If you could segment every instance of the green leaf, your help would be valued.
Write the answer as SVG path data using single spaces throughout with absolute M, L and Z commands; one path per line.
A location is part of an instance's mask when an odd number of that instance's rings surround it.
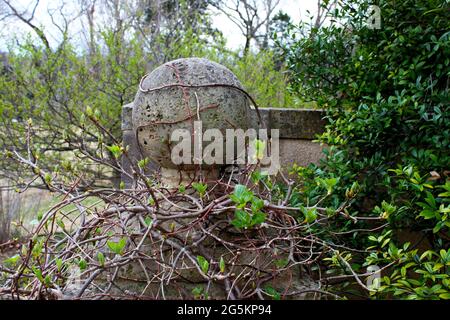
M 280 300 L 281 298 L 281 296 L 279 292 L 272 287 L 270 286 L 266 286 L 265 288 L 265 292 L 271 297 L 275 300 Z
M 88 117 L 92 117 L 93 115 L 93 111 L 91 107 L 89 105 L 88 107 L 87 105 L 86 110 L 85 112 Z
M 102 252 L 98 252 L 97 257 L 97 259 L 101 266 L 104 266 L 105 262 L 105 258 Z
M 425 218 L 423 219 L 431 219 L 436 217 L 436 212 L 431 210 L 425 209 L 427 210 L 423 210 L 418 214 L 423 217 Z
M 258 212 L 254 214 L 253 214 L 251 222 L 251 226 L 257 225 L 263 223 L 265 220 L 266 219 L 266 215 L 264 213 Z
M 387 219 L 389 216 L 395 212 L 397 208 L 396 206 L 389 203 L 383 200 L 381 205 L 384 211 L 383 216 L 383 218 Z
M 44 280 L 44 276 L 43 278 L 42 272 L 41 270 L 34 266 L 33 265 L 32 270 L 33 272 L 39 281 L 40 281 L 43 285 L 45 281 Z
M 247 228 L 251 226 L 252 218 L 250 215 L 250 214 L 243 210 L 236 210 L 235 213 L 235 218 L 232 222 L 233 225 L 238 228 Z
M 446 250 L 442 249 L 439 252 L 439 253 L 441 257 L 444 262 L 448 262 L 449 259 L 450 261 L 450 250 L 449 248 L 448 253 Z
M 118 255 L 122 255 L 125 247 L 126 245 L 126 238 L 121 238 L 118 242 L 108 241 L 107 244 L 108 247 L 112 252 L 117 254 Z
M 434 232 L 432 233 L 437 233 L 441 230 L 443 226 L 442 222 L 440 222 L 436 224 L 432 231 Z
M 110 146 L 106 146 L 106 147 L 113 155 L 116 159 L 120 158 L 120 157 L 122 153 L 122 148 L 120 146 L 116 145 L 112 145 Z
M 197 262 L 198 262 L 201 269 L 203 273 L 207 274 L 209 269 L 209 262 L 202 256 L 197 256 Z
M 232 195 L 230 195 L 230 199 L 241 207 L 245 206 L 246 204 L 252 200 L 253 196 L 253 192 L 250 191 L 246 186 L 239 184 L 237 186 L 236 184 L 234 191 Z
M 44 177 L 44 179 L 47 184 L 51 184 L 52 179 L 52 175 L 50 173 L 46 173 Z
M 439 295 L 439 298 L 446 300 L 449 300 L 450 298 L 450 293 L 443 293 Z
M 386 246 L 390 241 L 392 239 L 388 238 L 384 240 L 381 246 L 382 248 Z
M 192 292 L 194 296 L 194 298 L 199 299 L 203 295 L 204 289 L 201 287 L 196 287 L 192 289 Z
M 225 273 L 225 262 L 222 256 L 220 259 L 219 266 L 219 268 L 221 273 Z
M 316 208 L 311 208 L 301 207 L 301 211 L 303 212 L 305 218 L 305 222 L 310 223 L 314 222 L 317 218 L 318 215 L 317 212 Z
M 437 208 L 436 206 L 436 202 L 434 197 L 431 193 L 427 191 L 427 193 L 426 191 L 427 197 L 426 196 L 425 201 L 429 204 L 431 208 L 435 209 Z
M 63 264 L 63 262 L 61 258 L 57 258 L 56 260 L 56 264 L 58 272 L 61 272 Z
M 138 161 L 138 167 L 142 169 L 143 169 L 148 165 L 149 161 L 149 159 L 147 158 L 143 159 L 142 159 Z
M 251 201 L 251 208 L 252 212 L 256 213 L 264 207 L 264 202 L 263 200 L 256 197 L 253 197 Z
M 267 176 L 268 178 L 268 173 L 264 171 L 264 172 L 259 171 L 255 171 L 251 173 L 251 178 L 252 182 L 256 184 L 257 183 L 262 180 L 264 180 Z
M 150 216 L 146 216 L 144 220 L 145 223 L 147 227 L 151 225 L 153 222 L 152 218 Z
M 80 269 L 81 270 L 85 270 L 87 267 L 87 263 L 84 259 L 80 259 L 78 265 Z
M 15 267 L 20 259 L 21 258 L 19 254 L 17 254 L 3 261 L 4 265 L 11 268 L 11 267 Z
M 332 193 L 334 186 L 338 183 L 340 179 L 338 178 L 319 178 L 318 181 L 319 184 L 323 186 L 327 190 L 327 194 L 330 195 Z
M 63 219 L 57 219 L 56 222 L 59 227 L 63 230 L 65 230 L 65 225 L 63 221 L 61 220 Z
M 51 279 L 51 275 L 49 274 L 45 277 L 44 282 L 45 286 L 47 287 L 51 287 L 52 285 Z
M 255 154 L 255 158 L 258 160 L 262 160 L 264 156 L 264 151 L 266 146 L 266 142 L 261 140 L 256 139 L 255 141 L 254 139 Z
M 201 197 L 203 197 L 205 195 L 207 188 L 207 184 L 199 183 L 198 182 L 194 182 L 193 184 L 192 182 L 192 187 L 195 189 L 200 196 Z

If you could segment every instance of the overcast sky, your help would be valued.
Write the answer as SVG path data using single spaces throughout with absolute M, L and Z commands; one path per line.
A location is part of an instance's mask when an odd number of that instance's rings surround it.
M 276 12 L 281 10 L 289 14 L 294 22 L 298 22 L 302 19 L 306 19 L 308 15 L 307 10 L 312 13 L 316 12 L 317 0 L 281 0 Z M 227 39 L 227 47 L 235 49 L 243 46 L 245 41 L 238 28 L 222 13 L 215 13 L 213 17 L 213 26 L 221 30 Z M 44 26 L 51 42 L 57 42 L 59 33 L 52 24 L 51 19 L 48 13 L 48 9 L 54 9 L 61 1 L 41 0 L 36 11 L 34 23 Z M 16 23 L 0 24 L 0 34 L 3 36 L 7 35 L 22 34 L 31 30 L 26 25 L 21 22 Z M 31 8 L 32 10 L 35 0 L 15 0 L 14 4 L 22 9 Z M 67 12 L 69 16 L 77 11 L 77 1 L 66 0 L 65 12 Z M 71 24 L 71 32 L 75 37 L 82 27 L 80 22 L 78 21 Z M 5 50 L 5 43 L 0 43 L 0 50 Z
M 279 9 L 290 15 L 293 21 L 297 23 L 302 19 L 306 19 L 308 15 L 307 10 L 314 14 L 317 10 L 317 0 L 281 0 L 279 5 L 275 11 L 275 14 Z M 244 46 L 245 40 L 241 34 L 239 28 L 228 19 L 225 14 L 221 13 L 213 17 L 213 25 L 223 32 L 223 33 L 227 39 L 227 45 L 231 48 L 235 49 L 241 47 L 239 46 Z

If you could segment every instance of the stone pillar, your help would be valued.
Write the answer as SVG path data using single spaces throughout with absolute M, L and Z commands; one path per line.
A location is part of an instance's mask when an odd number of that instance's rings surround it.
M 324 110 L 292 108 L 260 108 L 259 112 L 267 127 L 269 134 L 271 129 L 279 129 L 280 164 L 282 168 L 286 169 L 294 164 L 302 166 L 306 166 L 312 163 L 318 164 L 323 155 L 324 146 L 312 141 L 317 138 L 316 137 L 324 132 L 326 123 L 325 118 L 325 114 Z M 249 122 L 251 127 L 256 128 L 260 127 L 256 110 L 252 108 L 249 114 Z
M 156 163 L 162 168 L 161 173 L 162 184 L 179 185 L 173 181 L 185 178 L 189 182 L 203 178 L 216 181 L 220 169 L 228 160 L 224 151 L 220 160 L 212 163 L 204 160 L 202 151 L 210 142 L 203 141 L 203 134 L 208 130 L 214 130 L 225 137 L 227 129 L 241 129 L 246 131 L 248 127 L 249 100 L 242 86 L 236 76 L 224 66 L 203 58 L 187 58 L 176 60 L 163 64 L 144 77 L 139 85 L 139 89 L 132 106 L 124 109 L 124 119 L 130 120 L 129 108 L 131 112 L 131 120 L 124 124 L 126 128 L 130 128 L 130 123 L 136 140 L 127 144 L 136 147 L 139 156 L 146 157 Z M 187 145 L 191 146 L 190 155 L 182 157 L 181 161 L 173 161 L 172 150 L 178 145 L 179 141 L 171 141 L 173 133 L 177 136 L 182 133 L 183 142 L 188 141 Z M 224 150 L 226 144 L 224 140 L 219 143 Z M 183 155 L 187 149 L 183 143 Z
M 170 144 L 168 140 L 172 131 L 179 128 L 192 130 L 192 121 L 201 120 L 204 129 L 216 128 L 223 132 L 228 128 L 254 129 L 267 128 L 269 136 L 271 129 L 279 129 L 280 166 L 285 169 L 295 164 L 305 166 L 311 163 L 318 163 L 323 154 L 323 146 L 312 141 L 325 130 L 325 112 L 321 110 L 278 108 L 259 108 L 259 117 L 255 109 L 249 107 L 248 99 L 242 91 L 242 87 L 237 78 L 225 67 L 204 59 L 188 58 L 169 62 L 157 68 L 142 80 L 134 102 L 123 106 L 122 117 L 123 143 L 127 148 L 131 160 L 137 162 L 145 156 L 149 158 L 148 173 L 162 167 L 162 178 L 172 182 L 182 177 L 192 180 L 192 173 L 197 174 L 199 167 L 191 165 L 181 167 L 173 165 L 170 156 Z M 132 186 L 132 179 L 124 174 L 122 178 L 126 187 Z M 131 173 L 131 165 L 127 159 L 123 159 L 122 164 L 125 170 Z M 218 167 L 202 165 L 202 170 L 217 172 Z M 172 174 L 178 170 L 185 171 L 181 174 Z M 201 172 L 203 176 L 208 176 L 208 172 Z M 187 85 L 182 87 L 176 84 Z
M 122 135 L 123 147 L 128 149 L 129 159 L 122 157 L 121 161 L 123 169 L 130 175 L 132 175 L 132 167 L 130 161 L 136 163 L 143 158 L 138 147 L 135 133 L 133 129 L 132 122 L 132 114 L 134 103 L 130 103 L 122 106 L 122 125 L 121 123 Z M 132 187 L 133 183 L 133 179 L 126 174 L 122 174 L 121 180 L 124 182 L 126 188 Z M 155 162 L 149 162 L 147 170 L 150 172 L 155 170 L 159 167 Z

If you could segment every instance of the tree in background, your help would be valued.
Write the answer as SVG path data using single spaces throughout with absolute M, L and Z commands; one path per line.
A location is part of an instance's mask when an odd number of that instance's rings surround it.
M 208 8 L 210 0 L 188 0 L 176 1 L 170 0 L 158 1 L 136 0 L 132 1 L 114 0 L 81 0 L 82 11 L 86 17 L 88 28 L 84 28 L 90 43 L 95 43 L 95 33 L 98 37 L 98 28 L 107 26 L 117 34 L 117 39 L 123 39 L 133 37 L 137 38 L 150 61 L 148 68 L 151 69 L 166 61 L 171 54 L 173 44 L 184 40 L 186 32 L 197 35 L 203 41 L 206 46 L 211 43 L 214 37 L 221 37 L 218 31 L 212 28 L 210 16 Z
M 252 40 L 256 41 L 259 48 L 263 50 L 268 48 L 270 37 L 270 30 L 273 14 L 280 1 L 281 0 L 263 0 L 265 1 L 246 0 L 218 1 L 214 0 L 210 3 L 220 11 L 224 13 L 229 19 L 233 23 L 238 27 L 241 33 L 245 37 L 244 56 L 247 55 L 250 49 Z

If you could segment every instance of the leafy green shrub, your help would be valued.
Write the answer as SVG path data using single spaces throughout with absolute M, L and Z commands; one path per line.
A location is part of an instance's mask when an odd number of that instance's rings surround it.
M 362 249 L 367 247 L 367 255 L 353 256 L 354 262 L 369 265 L 381 262 L 391 264 L 375 297 L 385 297 L 387 293 L 406 298 L 449 298 L 449 276 L 448 250 L 449 246 L 448 195 L 450 152 L 450 121 L 448 83 L 450 72 L 450 42 L 448 2 L 443 0 L 421 1 L 376 1 L 381 11 L 381 29 L 371 29 L 365 24 L 371 2 L 363 0 L 351 2 L 339 2 L 339 6 L 332 13 L 333 19 L 340 22 L 318 29 L 312 28 L 309 37 L 294 38 L 295 31 L 291 32 L 291 46 L 286 47 L 289 68 L 293 75 L 292 89 L 316 100 L 320 106 L 327 110 L 329 123 L 320 140 L 331 146 L 322 166 L 294 170 L 302 178 L 304 189 L 300 199 L 314 201 L 320 197 L 320 178 L 340 178 L 334 194 L 322 204 L 334 207 L 343 199 L 347 198 L 352 207 L 348 209 L 350 215 L 366 214 L 386 220 L 387 224 L 384 228 L 376 228 L 368 241 L 366 234 L 354 232 L 351 239 L 341 240 L 358 244 Z M 424 253 L 400 240 L 399 229 L 418 231 L 428 242 L 429 250 Z M 389 240 L 374 248 L 370 240 L 392 231 Z M 349 225 L 344 223 L 329 229 L 343 232 Z M 354 182 L 358 181 L 358 192 L 352 195 L 349 190 Z M 302 24 L 296 31 L 302 31 Z

